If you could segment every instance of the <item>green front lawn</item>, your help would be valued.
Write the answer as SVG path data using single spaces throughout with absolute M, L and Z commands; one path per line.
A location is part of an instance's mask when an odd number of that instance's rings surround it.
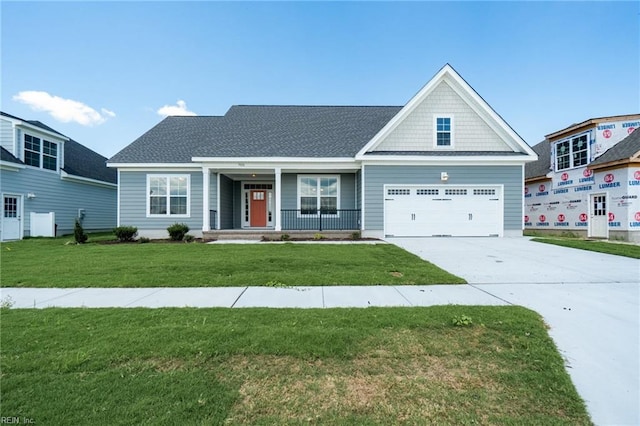
M 31 239 L 1 244 L 2 287 L 151 287 L 258 286 L 377 285 L 446 284 L 459 284 L 465 281 L 393 245 L 387 244 L 245 244 L 154 243 L 104 244 L 106 237 L 101 236 L 84 245 L 69 244 L 74 238 Z
M 637 245 L 625 243 L 618 243 L 603 241 L 586 240 L 569 238 L 553 238 L 548 237 L 544 238 L 533 238 L 532 241 L 539 242 L 584 250 L 593 251 L 603 253 L 640 259 L 640 245 Z
M 32 419 L 37 424 L 270 425 L 279 424 L 449 424 L 586 425 L 591 423 L 583 403 L 573 385 L 539 315 L 521 307 L 483 307 L 441 306 L 425 308 L 315 309 L 309 310 L 259 309 L 86 309 L 2 310 L 2 343 L 0 350 L 2 416 Z M 452 319 L 470 316 L 473 325 L 453 326 Z

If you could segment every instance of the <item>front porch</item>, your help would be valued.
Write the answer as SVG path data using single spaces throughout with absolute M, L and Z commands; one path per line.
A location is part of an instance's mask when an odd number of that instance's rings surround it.
M 348 237 L 354 232 L 361 230 L 360 187 L 360 170 L 322 169 L 317 171 L 301 170 L 284 170 L 278 168 L 270 170 L 252 170 L 248 171 L 204 169 L 203 232 L 205 239 L 225 238 L 227 234 L 241 236 L 259 235 L 259 239 L 268 235 L 270 239 L 279 239 L 282 234 L 305 233 L 301 238 L 309 238 L 320 232 L 324 233 L 337 231 Z

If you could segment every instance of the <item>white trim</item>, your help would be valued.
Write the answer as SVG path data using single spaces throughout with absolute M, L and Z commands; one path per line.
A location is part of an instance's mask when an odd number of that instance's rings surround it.
M 578 133 L 553 142 L 551 142 L 552 157 L 553 159 L 552 170 L 557 173 L 580 168 L 587 168 L 592 160 L 591 159 L 591 129 L 587 131 Z M 573 140 L 580 138 L 586 135 L 586 163 L 579 165 L 574 165 L 573 156 L 574 158 L 573 144 Z M 560 143 L 568 142 L 569 148 L 569 152 L 568 154 L 570 167 L 559 169 L 557 168 L 558 160 L 557 146 L 560 144 Z
M 221 182 L 221 175 L 218 171 L 216 174 L 216 183 L 217 187 L 216 194 L 216 229 L 220 230 L 221 226 L 221 212 L 220 208 L 221 196 L 220 186 Z
M 2 115 L 4 116 L 0 116 L 3 119 L 12 122 L 14 127 L 21 127 L 48 135 L 48 136 L 57 138 L 62 141 L 66 141 L 70 140 L 70 139 L 60 134 L 42 128 L 29 123 L 21 119 L 18 119 L 6 116 Z
M 77 181 L 83 183 L 112 188 L 116 187 L 119 185 L 111 183 L 95 179 L 88 178 L 75 175 L 72 175 L 62 170 L 60 172 L 61 179 L 64 180 Z
M 363 164 L 361 168 L 361 204 L 360 208 L 361 212 L 361 230 L 363 231 L 366 229 L 365 224 L 365 205 L 366 207 L 365 198 L 365 165 Z
M 277 197 L 274 193 L 275 189 L 275 184 L 273 180 L 268 180 L 261 179 L 257 180 L 244 180 L 240 181 L 241 193 L 241 204 L 242 202 L 241 211 L 242 216 L 241 219 L 241 229 L 271 229 L 275 228 L 274 224 L 275 216 L 275 202 L 273 206 L 272 217 L 271 221 L 268 220 L 268 215 L 269 211 L 268 206 L 269 194 L 271 194 L 273 200 Z M 251 227 L 251 209 L 252 199 L 249 197 L 249 206 L 245 204 L 246 197 L 252 192 L 250 191 L 264 191 L 268 194 L 265 200 L 267 203 L 267 208 L 266 212 L 267 218 L 266 227 Z M 262 189 L 258 188 L 252 189 L 245 189 L 245 185 L 249 185 L 254 184 L 271 185 L 272 189 Z M 248 220 L 244 219 L 248 216 Z
M 191 195 L 191 189 L 190 174 L 178 174 L 167 173 L 163 174 L 146 174 L 146 189 L 145 193 L 146 201 L 146 218 L 187 218 L 191 217 L 190 213 Z M 150 178 L 167 178 L 167 206 L 166 204 L 167 214 L 150 214 L 150 196 L 149 192 L 150 186 Z M 171 206 L 170 203 L 170 178 L 187 178 L 186 214 L 171 214 L 170 211 Z
M 192 157 L 192 161 L 196 163 L 201 162 L 208 162 L 228 164 L 232 166 L 235 164 L 239 167 L 245 167 L 247 163 L 261 163 L 272 168 L 274 164 L 281 163 L 287 164 L 296 163 L 304 164 L 309 163 L 336 163 L 340 164 L 349 163 L 354 163 L 357 161 L 352 157 Z
M 22 164 L 4 161 L 0 161 L 0 169 L 3 170 L 17 171 L 26 168 L 26 166 Z
M 455 150 L 455 137 L 454 124 L 455 126 L 454 114 L 450 113 L 438 113 L 433 115 L 433 135 L 432 133 L 433 141 L 433 149 L 438 151 L 447 150 Z M 439 132 L 437 128 L 437 118 L 450 119 L 450 128 L 449 132 L 450 140 L 450 145 L 437 145 L 437 136 Z
M 191 163 L 107 163 L 107 167 L 114 168 L 125 169 L 128 171 L 147 171 L 155 169 L 159 169 L 175 171 L 189 171 L 189 172 L 202 170 L 201 169 L 203 165 Z
M 276 231 L 281 231 L 281 207 L 282 209 L 281 202 L 281 186 L 282 188 L 281 179 L 282 172 L 280 168 L 274 168 L 275 180 L 275 188 L 274 186 L 275 195 L 274 193 L 275 198 L 274 227 Z
M 210 231 L 210 216 L 209 212 L 210 208 L 210 173 L 209 168 L 203 167 L 202 171 L 203 187 L 202 193 L 203 201 L 203 206 L 202 215 L 203 213 L 202 222 L 203 223 L 202 230 L 203 232 Z
M 297 217 L 310 217 L 319 216 L 321 209 L 321 195 L 319 191 L 316 194 L 316 207 L 317 213 L 314 214 L 302 213 L 300 200 L 301 196 L 300 190 L 301 186 L 301 179 L 308 178 L 317 179 L 317 189 L 320 190 L 321 184 L 321 179 L 325 178 L 335 178 L 337 183 L 336 196 L 336 207 L 337 211 L 335 215 L 331 215 L 339 218 L 341 191 L 341 175 L 325 174 L 298 174 L 296 177 L 296 193 L 297 197 L 296 201 L 298 213 L 297 212 Z
M 62 154 L 64 150 L 64 140 L 51 141 L 48 137 L 46 139 L 40 135 L 35 135 L 31 133 L 26 133 L 23 131 L 20 136 L 21 140 L 20 139 L 21 144 L 20 149 L 18 152 L 20 160 L 24 163 L 26 167 L 37 169 L 48 172 L 52 172 L 58 174 L 62 169 Z M 40 147 L 39 151 L 28 150 L 32 153 L 37 153 L 39 157 L 38 166 L 31 165 L 26 163 L 26 136 L 38 139 Z M 56 168 L 54 169 L 44 168 L 44 158 L 46 156 L 51 158 L 52 156 L 44 153 L 44 143 L 46 142 L 50 144 L 55 144 L 56 148 L 56 156 L 54 157 L 56 162 Z
M 117 183 L 118 181 L 117 190 L 117 226 L 120 227 L 121 225 L 121 187 L 120 183 L 121 181 L 120 170 L 117 170 Z
M 383 155 L 377 156 L 371 155 L 367 155 L 365 160 L 361 161 L 363 165 L 367 164 L 384 165 L 436 165 L 440 166 L 447 165 L 469 165 L 469 163 L 480 165 L 490 165 L 494 164 L 507 165 L 522 165 L 523 163 L 535 161 L 535 159 L 527 156 L 512 156 L 508 157 L 488 156 L 405 156 Z
M 405 118 L 409 116 L 420 103 L 428 97 L 431 93 L 441 82 L 446 81 L 459 94 L 458 87 L 463 93 L 463 98 L 494 131 L 499 128 L 498 135 L 502 136 L 505 142 L 516 151 L 524 153 L 536 160 L 537 156 L 531 148 L 475 91 L 450 65 L 446 64 L 381 130 L 356 154 L 356 159 L 363 160 L 365 153 L 373 149 L 381 143 Z

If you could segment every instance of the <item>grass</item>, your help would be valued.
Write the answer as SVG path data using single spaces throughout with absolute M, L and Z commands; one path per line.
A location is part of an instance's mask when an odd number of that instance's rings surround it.
M 183 424 L 187 425 L 356 424 L 430 424 L 583 425 L 592 424 L 540 316 L 522 307 L 439 306 L 424 308 L 313 309 L 309 310 L 262 309 L 64 309 L 22 310 L 2 309 L 2 345 L 0 349 L 2 415 L 32 418 L 37 424 Z M 469 326 L 454 326 L 451 320 L 465 316 L 473 321 Z
M 637 245 L 625 243 L 615 243 L 603 241 L 586 240 L 570 238 L 533 238 L 532 241 L 540 242 L 550 244 L 579 249 L 633 258 L 640 259 L 640 245 Z
M 177 243 L 121 244 L 104 244 L 104 240 L 112 237 L 103 235 L 90 238 L 90 243 L 81 245 L 69 244 L 74 238 L 41 239 L 37 238 L 1 244 L 2 287 L 176 287 L 288 285 L 303 286 L 334 285 L 401 285 L 424 284 L 459 284 L 465 281 L 391 244 L 241 244 L 214 245 Z

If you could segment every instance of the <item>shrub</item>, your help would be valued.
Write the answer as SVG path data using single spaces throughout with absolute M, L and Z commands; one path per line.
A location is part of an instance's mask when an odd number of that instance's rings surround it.
M 361 233 L 360 231 L 356 231 L 351 233 L 351 239 L 353 240 L 357 240 L 361 239 Z
M 189 230 L 189 228 L 186 224 L 182 223 L 175 223 L 167 228 L 169 235 L 171 240 L 176 241 L 182 241 Z
M 85 243 L 88 239 L 88 235 L 84 232 L 83 228 L 78 220 L 76 218 L 74 228 L 74 238 L 77 244 L 81 244 Z
M 134 241 L 138 233 L 137 227 L 131 226 L 121 226 L 113 229 L 113 232 L 116 236 L 120 242 L 130 242 Z
M 143 237 L 139 238 L 139 243 L 142 244 L 149 243 L 150 241 L 150 239 L 146 237 Z
M 290 239 L 290 235 L 285 233 L 286 234 L 282 234 L 280 238 L 282 242 L 283 241 L 289 241 Z
M 321 234 L 319 233 L 316 233 L 315 235 L 314 233 L 313 239 L 316 240 L 322 240 L 326 238 Z
M 195 236 L 188 234 L 187 233 L 184 237 L 184 241 L 188 243 L 196 241 L 195 240 Z

